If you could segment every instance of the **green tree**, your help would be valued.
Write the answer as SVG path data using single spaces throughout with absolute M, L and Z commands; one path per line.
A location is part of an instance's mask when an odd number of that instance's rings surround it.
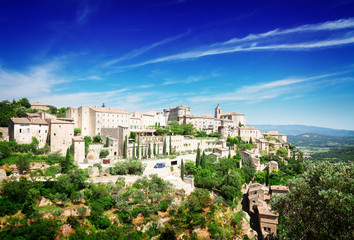
M 200 152 L 199 143 L 197 148 L 196 163 L 196 167 L 199 167 L 200 165 L 201 159 Z
M 25 172 L 26 170 L 26 172 L 30 169 L 30 165 L 32 156 L 31 154 L 27 155 L 20 155 L 18 161 L 16 163 L 17 168 L 20 172 L 21 173 Z
M 128 155 L 127 157 L 128 153 L 127 155 L 128 141 L 127 136 L 125 136 L 124 146 L 123 151 L 123 158 L 126 159 L 127 159 Z
M 16 112 L 17 116 L 22 118 L 23 116 L 24 118 L 27 113 L 27 108 L 22 106 L 18 108 L 17 108 Z
M 139 159 L 140 157 L 140 152 L 139 147 L 140 143 L 139 134 L 138 136 L 137 145 L 136 154 L 136 158 Z
M 277 155 L 281 156 L 279 157 L 285 157 L 283 158 L 287 157 L 288 153 L 288 150 L 284 147 L 282 147 L 277 150 Z
M 206 167 L 206 158 L 205 151 L 203 151 L 203 152 L 200 163 L 201 166 L 204 170 Z
M 185 171 L 183 159 L 181 161 L 181 179 L 184 180 L 184 176 L 185 172 L 184 174 Z
M 100 152 L 99 156 L 100 158 L 104 158 L 108 156 L 109 154 L 109 150 L 107 149 L 102 149 Z
M 105 143 L 106 147 L 109 147 L 109 141 L 110 143 L 109 138 L 110 137 L 106 137 L 106 145 Z
M 172 144 L 171 137 L 170 135 L 169 144 L 169 155 L 172 155 Z
M 67 173 L 72 169 L 73 165 L 73 160 L 70 153 L 70 148 L 68 148 L 66 152 L 66 156 L 65 157 L 62 161 L 61 163 L 62 171 L 63 173 Z
M 80 134 L 81 134 L 82 131 L 81 128 L 74 128 L 74 135 L 76 136 Z
M 135 153 L 135 142 L 133 143 L 132 154 L 132 158 L 136 159 L 134 158 L 136 158 Z
M 153 155 L 156 156 L 156 142 L 154 142 L 153 145 Z
M 166 142 L 166 138 L 164 138 L 163 147 L 163 155 L 167 155 L 167 150 L 166 147 L 167 149 Z
M 354 199 L 353 193 L 354 166 L 350 164 L 322 162 L 317 164 L 309 164 L 305 172 L 302 177 L 293 179 L 289 181 L 289 193 L 272 197 L 271 204 L 273 210 L 280 214 L 280 218 L 279 239 L 286 239 L 353 239 L 353 228 L 354 217 L 353 213 Z
M 97 135 L 98 136 L 93 136 L 93 138 L 92 138 L 95 143 L 98 143 L 102 141 L 101 136 Z
M 152 144 L 148 143 L 148 157 L 150 160 L 151 156 L 151 145 Z

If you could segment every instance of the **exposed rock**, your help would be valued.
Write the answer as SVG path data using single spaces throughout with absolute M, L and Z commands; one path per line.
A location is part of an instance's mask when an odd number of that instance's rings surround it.
M 0 180 L 6 179 L 6 171 L 4 169 L 0 169 Z
M 39 201 L 38 207 L 42 207 L 50 205 L 54 205 L 53 204 L 50 200 L 43 197 L 42 198 L 40 202 Z

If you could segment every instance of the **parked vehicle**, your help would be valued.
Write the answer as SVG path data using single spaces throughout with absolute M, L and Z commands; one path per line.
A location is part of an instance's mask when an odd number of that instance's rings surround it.
M 162 168 L 166 167 L 165 163 L 156 163 L 154 167 L 155 168 Z

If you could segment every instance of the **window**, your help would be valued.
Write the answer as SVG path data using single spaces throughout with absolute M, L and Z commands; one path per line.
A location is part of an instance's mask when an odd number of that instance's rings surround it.
M 54 133 L 54 136 L 56 136 L 56 133 Z
M 45 130 L 45 133 L 47 133 L 47 130 Z
M 41 133 L 41 130 L 39 130 L 39 133 Z
M 30 129 L 28 127 L 27 132 L 28 133 L 30 133 Z
M 19 129 L 19 133 L 22 133 L 22 129 Z

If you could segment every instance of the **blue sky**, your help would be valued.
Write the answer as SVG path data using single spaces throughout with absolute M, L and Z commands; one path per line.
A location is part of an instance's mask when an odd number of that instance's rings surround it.
M 154 109 L 158 110 L 183 104 L 192 107 L 192 114 L 213 114 L 215 106 L 219 103 L 225 112 L 234 111 L 246 114 L 248 123 L 267 124 L 301 124 L 354 130 L 354 1 L 207 1 L 170 0 L 142 1 L 78 1 L 68 0 L 29 1 L 1 0 L 0 5 L 0 82 L 1 86 L 0 99 L 18 99 L 26 96 L 31 102 L 38 101 L 60 107 L 84 105 L 118 107 L 129 111 Z

